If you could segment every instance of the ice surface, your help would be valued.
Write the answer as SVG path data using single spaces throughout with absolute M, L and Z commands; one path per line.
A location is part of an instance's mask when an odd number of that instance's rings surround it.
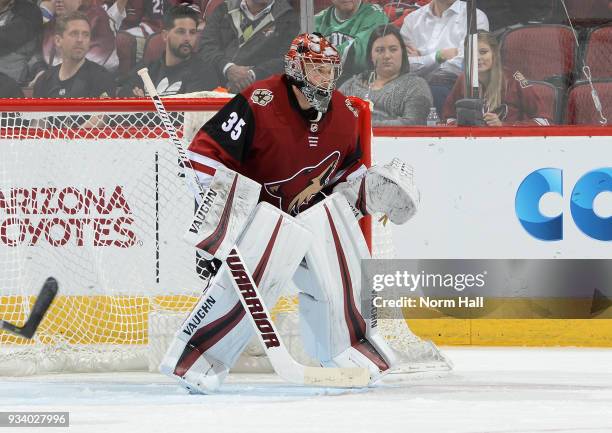
M 423 374 L 390 380 L 372 389 L 352 390 L 302 388 L 286 384 L 271 375 L 235 375 L 216 395 L 189 395 L 170 380 L 160 375 L 145 373 L 52 375 L 26 378 L 4 378 L 0 380 L 0 410 L 70 411 L 70 429 L 55 428 L 51 431 L 148 433 L 157 432 L 208 432 L 215 433 L 238 432 L 292 433 L 321 432 L 329 433 L 386 432 L 427 433 L 455 432 L 460 433 L 515 433 L 532 432 L 587 433 L 612 432 L 612 349 L 457 348 L 444 348 L 455 365 L 454 371 L 447 373 Z M 29 430 L 21 428 L 15 431 L 24 432 Z

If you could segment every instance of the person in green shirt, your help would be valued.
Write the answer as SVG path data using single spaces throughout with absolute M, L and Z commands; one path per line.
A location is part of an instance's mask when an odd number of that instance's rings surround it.
M 367 67 L 367 46 L 371 32 L 380 25 L 388 23 L 388 18 L 378 4 L 367 3 L 360 0 L 332 0 L 332 6 L 318 13 L 315 17 L 315 30 L 329 40 L 334 45 L 341 55 L 343 63 L 343 72 L 341 80 L 350 78 L 354 74 L 364 71 Z

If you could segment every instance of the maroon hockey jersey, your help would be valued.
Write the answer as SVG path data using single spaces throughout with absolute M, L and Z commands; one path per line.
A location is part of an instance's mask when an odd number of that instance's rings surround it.
M 261 200 L 266 201 L 293 215 L 306 209 L 321 197 L 319 192 L 358 174 L 365 170 L 360 160 L 362 154 L 358 129 L 358 112 L 346 97 L 334 90 L 328 111 L 319 122 L 309 121 L 309 111 L 301 110 L 285 76 L 277 75 L 255 83 L 236 96 L 202 127 L 189 146 L 189 156 L 194 167 L 205 182 L 213 176 L 216 168 L 223 166 L 242 174 L 262 184 Z

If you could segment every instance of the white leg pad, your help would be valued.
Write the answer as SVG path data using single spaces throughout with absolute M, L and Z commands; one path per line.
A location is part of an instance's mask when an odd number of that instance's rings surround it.
M 323 366 L 348 367 L 364 367 L 370 369 L 375 377 L 386 373 L 394 366 L 396 359 L 384 339 L 380 338 L 362 313 L 361 260 L 370 257 L 365 241 L 350 206 L 343 195 L 336 193 L 306 211 L 298 215 L 298 219 L 304 222 L 313 234 L 312 246 L 306 254 L 307 270 L 301 268 L 293 279 L 300 290 L 300 321 L 305 350 L 311 356 L 319 360 Z
M 232 285 L 227 265 L 224 264 L 190 315 L 177 332 L 175 338 L 162 362 L 160 371 L 176 378 L 191 389 L 205 393 L 216 390 L 254 334 L 253 328 Z M 296 271 L 310 244 L 311 234 L 304 226 L 289 215 L 266 203 L 261 203 L 257 207 L 251 220 L 238 242 L 238 247 L 267 306 L 273 306 L 279 296 L 280 290 Z
M 175 373 L 175 369 L 181 355 L 184 351 L 186 344 L 182 340 L 175 338 L 167 352 L 160 366 L 160 372 L 176 379 L 186 388 L 192 392 L 197 393 L 205 393 L 213 391 L 219 387 L 227 375 L 229 371 L 225 365 L 209 356 L 199 356 L 190 368 L 184 372 L 182 376 Z

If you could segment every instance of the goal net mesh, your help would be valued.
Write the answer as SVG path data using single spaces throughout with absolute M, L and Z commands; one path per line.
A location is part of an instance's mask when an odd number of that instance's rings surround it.
M 151 103 L 143 100 L 63 101 L 34 102 L 18 107 L 3 107 L 0 119 L 0 319 L 21 325 L 28 316 L 36 295 L 47 276 L 54 276 L 60 284 L 60 292 L 32 340 L 25 340 L 0 331 L 0 375 L 21 375 L 51 372 L 106 371 L 155 369 L 173 334 L 199 297 L 206 282 L 201 258 L 181 240 L 194 212 L 194 199 L 186 187 L 177 156 Z M 185 146 L 201 125 L 218 110 L 224 100 L 179 98 L 166 101 L 167 108 Z M 395 346 L 408 353 L 415 363 L 440 361 L 435 349 L 412 334 L 401 316 L 380 321 L 383 331 Z M 272 312 L 288 342 L 297 341 L 297 299 L 289 286 Z M 382 229 L 374 228 L 374 252 L 376 257 L 393 257 L 391 237 Z M 265 358 L 257 345 L 250 345 L 240 363 L 243 368 L 266 368 Z M 297 343 L 289 345 L 298 357 L 300 349 Z

